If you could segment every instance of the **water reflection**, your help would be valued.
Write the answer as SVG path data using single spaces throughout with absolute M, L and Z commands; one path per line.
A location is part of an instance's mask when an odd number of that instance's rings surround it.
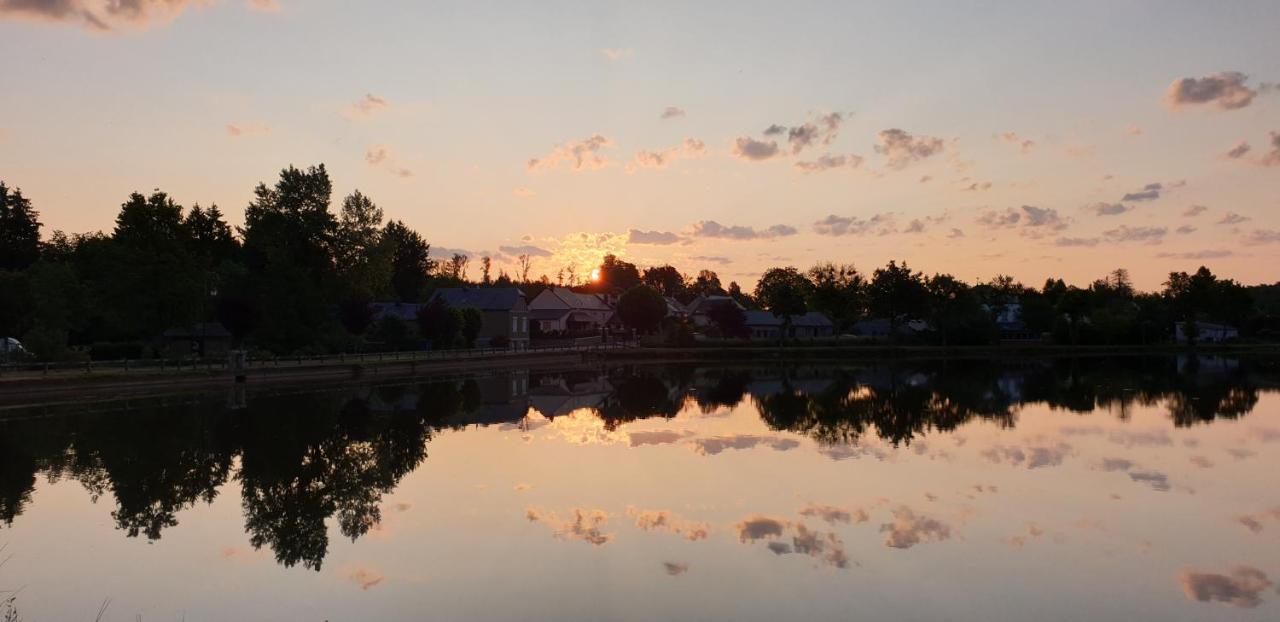
M 607 435 L 638 419 L 673 418 L 688 411 L 709 415 L 749 402 L 776 436 L 749 433 L 690 439 L 694 451 L 707 456 L 754 447 L 785 451 L 800 445 L 793 435 L 808 436 L 839 457 L 866 436 L 908 447 L 930 433 L 950 431 L 976 418 L 1015 428 L 1021 409 L 1032 402 L 1082 415 L 1103 409 L 1124 420 L 1135 405 L 1164 405 L 1171 426 L 1184 427 L 1243 417 L 1258 403 L 1259 393 L 1280 388 L 1280 366 L 1272 359 L 1139 357 L 1116 359 L 1049 359 L 994 361 L 918 361 L 849 366 L 699 367 L 691 366 L 635 367 L 499 374 L 473 379 L 240 397 L 232 409 L 225 398 L 163 400 L 133 404 L 129 408 L 0 422 L 0 521 L 11 526 L 31 504 L 37 476 L 79 482 L 97 502 L 114 504 L 111 519 L 126 536 L 157 540 L 177 525 L 179 512 L 239 488 L 245 531 L 252 547 L 269 549 L 281 565 L 321 569 L 329 547 L 329 524 L 354 541 L 380 525 L 382 498 L 425 461 L 430 440 L 441 431 L 496 425 L 528 430 L 537 420 L 550 425 L 588 416 Z M 807 555 L 820 563 L 842 568 L 852 563 L 838 535 L 779 518 L 753 515 L 736 526 L 743 543 L 761 541 L 777 555 Z M 545 526 L 557 537 L 602 545 L 613 538 L 602 510 L 578 507 L 562 512 L 530 506 L 525 518 Z M 882 527 L 887 546 L 900 548 L 951 538 L 951 526 L 902 505 Z M 1189 572 L 1182 582 L 1196 599 L 1248 602 L 1260 581 L 1242 569 L 1221 574 Z M 992 446 L 982 453 L 991 462 L 1031 469 L 1060 463 L 1070 446 L 1048 443 L 1034 446 Z M 631 508 L 626 513 L 640 530 L 667 532 L 691 541 L 704 539 L 710 526 L 665 511 Z M 1127 460 L 1105 461 L 1097 466 L 1161 492 L 1172 487 L 1167 476 Z M 865 509 L 812 505 L 800 514 L 832 524 L 867 521 Z M 632 447 L 676 443 L 690 436 L 683 430 L 644 430 L 626 436 Z M 1148 430 L 1117 435 L 1110 440 L 1129 446 L 1168 442 Z M 1241 524 L 1258 531 L 1280 513 L 1241 517 Z M 674 576 L 685 573 L 689 566 L 672 561 L 665 570 Z M 1040 534 L 1033 524 L 1017 537 L 1022 544 Z M 363 585 L 377 584 L 378 577 L 353 571 Z M 1085 425 L 1063 433 L 1093 433 Z

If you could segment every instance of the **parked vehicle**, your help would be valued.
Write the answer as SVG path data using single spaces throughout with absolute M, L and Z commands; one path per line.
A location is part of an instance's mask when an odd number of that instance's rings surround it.
M 4 337 L 0 339 L 0 362 L 8 362 L 25 356 L 27 352 L 19 340 L 12 337 Z

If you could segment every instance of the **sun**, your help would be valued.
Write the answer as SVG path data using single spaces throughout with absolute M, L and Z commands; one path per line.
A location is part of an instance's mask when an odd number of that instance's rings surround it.
M 590 274 L 590 280 L 593 282 L 598 282 L 601 277 L 601 272 L 599 267 L 595 267 L 597 268 L 593 268 Z

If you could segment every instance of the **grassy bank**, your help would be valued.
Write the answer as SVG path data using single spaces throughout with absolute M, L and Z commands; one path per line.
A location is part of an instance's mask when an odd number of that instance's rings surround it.
M 707 344 L 691 347 L 649 347 L 607 352 L 603 356 L 608 361 L 704 361 L 793 359 L 798 360 L 846 360 L 944 358 L 998 358 L 1032 356 L 1108 356 L 1198 354 L 1250 355 L 1280 355 L 1280 344 L 1204 344 L 1193 347 L 1172 344 L 1150 345 L 1076 346 L 1034 343 L 979 346 L 950 346 L 871 344 L 844 345 L 832 344 L 813 345 L 795 344 L 765 346 L 745 343 L 741 344 Z

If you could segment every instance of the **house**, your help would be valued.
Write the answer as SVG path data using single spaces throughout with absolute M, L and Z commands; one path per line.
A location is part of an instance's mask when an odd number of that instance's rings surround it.
M 852 334 L 865 337 L 880 338 L 886 338 L 890 337 L 891 324 L 887 318 L 871 318 L 855 322 L 851 328 Z M 906 320 L 899 323 L 897 327 L 897 332 L 900 337 L 908 337 L 931 330 L 929 324 L 922 320 Z
M 230 350 L 232 335 L 222 324 L 215 322 L 193 324 L 189 327 L 169 329 L 163 332 L 161 337 L 164 356 L 168 358 L 221 358 L 226 356 Z
M 802 340 L 808 340 L 834 336 L 834 325 L 828 317 L 819 312 L 809 312 L 803 315 L 791 316 L 790 333 L 787 338 Z M 764 340 L 779 339 L 784 323 L 783 318 L 778 317 L 767 311 L 745 311 L 746 326 L 752 339 Z
M 688 317 L 688 311 L 686 307 L 673 297 L 667 296 L 663 296 L 666 303 L 666 317 L 671 318 L 680 319 Z
M 543 290 L 528 303 L 530 320 L 536 324 L 538 329 L 544 333 L 557 332 L 597 332 L 609 323 L 614 314 L 613 306 L 603 295 L 578 293 L 562 287 L 552 287 Z
M 506 341 L 509 348 L 522 349 L 529 346 L 530 312 L 524 293 L 517 287 L 492 287 L 476 288 L 439 288 L 428 301 L 428 305 L 439 301 L 451 308 L 458 309 L 474 308 L 482 313 L 481 331 L 477 339 L 477 347 L 489 347 L 495 340 Z
M 731 304 L 744 311 L 746 310 L 737 300 L 732 297 L 724 295 L 700 295 L 684 307 L 688 316 L 696 327 L 707 327 L 713 323 L 710 316 L 711 310 L 721 304 Z
M 400 320 L 410 324 L 416 323 L 418 314 L 426 305 L 419 303 L 387 302 L 374 302 L 369 305 L 372 312 L 372 317 L 375 321 L 380 320 L 385 317 L 395 317 Z
M 1234 327 L 1227 325 L 1205 322 L 1196 322 L 1194 341 L 1202 343 L 1217 343 L 1239 339 L 1239 331 Z M 1192 341 L 1186 322 L 1175 322 L 1175 342 L 1180 343 L 1188 343 Z

